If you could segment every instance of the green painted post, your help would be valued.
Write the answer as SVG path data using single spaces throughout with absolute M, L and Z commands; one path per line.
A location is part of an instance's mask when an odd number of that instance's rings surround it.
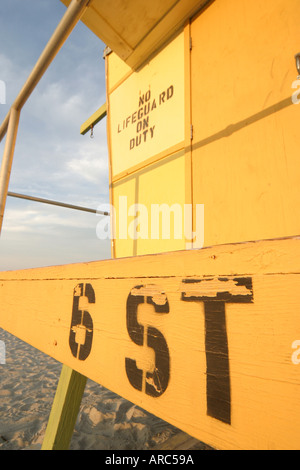
M 87 379 L 86 377 L 65 365 L 63 365 L 60 377 L 49 418 L 42 446 L 42 450 L 68 450 L 71 440 L 84 391 Z

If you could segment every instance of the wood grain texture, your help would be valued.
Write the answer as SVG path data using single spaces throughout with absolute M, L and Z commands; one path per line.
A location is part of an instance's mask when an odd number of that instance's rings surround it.
M 90 4 L 82 19 L 83 23 L 101 39 L 106 44 L 123 60 L 132 68 L 137 69 L 156 51 L 185 23 L 185 21 L 202 8 L 208 2 L 205 0 L 165 0 L 162 2 L 158 0 L 154 0 L 150 3 L 146 0 L 133 0 L 129 2 L 124 2 L 121 0 L 114 0 L 110 2 L 104 2 L 100 0 L 93 0 Z M 64 5 L 69 6 L 71 0 L 61 0 Z
M 299 149 L 299 134 L 297 126 L 299 118 L 299 106 L 293 104 L 291 86 L 297 75 L 293 53 L 299 49 L 300 33 L 296 19 L 300 13 L 300 3 L 296 0 L 266 0 L 262 3 L 230 0 L 224 2 L 214 1 L 205 12 L 191 21 L 192 48 L 191 53 L 191 98 L 193 133 L 192 151 L 193 173 L 193 202 L 205 204 L 205 246 L 258 239 L 275 238 L 300 234 L 300 221 L 298 215 L 300 199 L 299 187 L 300 167 L 298 159 Z
M 233 449 L 297 449 L 299 445 L 300 410 L 298 397 L 299 389 L 299 366 L 292 361 L 293 345 L 300 337 L 299 307 L 300 303 L 300 239 L 295 238 L 220 246 L 196 250 L 2 273 L 0 277 L 0 293 L 1 303 L 0 326 L 68 366 L 182 429 L 190 435 L 216 448 Z
M 89 131 L 100 121 L 106 116 L 107 112 L 107 106 L 105 102 L 100 108 L 96 111 L 81 125 L 80 130 L 81 135 L 84 135 Z

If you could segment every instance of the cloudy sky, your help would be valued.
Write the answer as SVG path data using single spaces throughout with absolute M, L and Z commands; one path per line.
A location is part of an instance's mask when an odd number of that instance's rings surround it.
M 80 125 L 105 102 L 105 76 L 103 52 L 105 46 L 83 23 L 78 23 L 22 110 L 9 189 L 10 191 L 97 209 L 102 204 L 108 204 L 108 164 L 105 119 L 94 128 L 94 140 L 88 134 L 80 136 Z M 99 215 L 71 210 L 8 197 L 0 242 L 0 271 L 104 259 L 110 257 L 110 240 L 98 240 L 96 233 L 96 226 L 100 219 Z M 0 0 L 0 79 L 6 83 L 6 104 L 0 104 L 0 121 L 2 122 L 17 95 L 66 10 L 65 6 L 58 0 Z M 4 139 L 0 145 L 1 159 L 4 146 Z

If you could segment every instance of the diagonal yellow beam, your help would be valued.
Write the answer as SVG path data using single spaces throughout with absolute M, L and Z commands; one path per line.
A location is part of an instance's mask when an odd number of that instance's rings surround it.
M 81 18 L 88 6 L 89 0 L 72 0 L 72 1 L 42 53 L 36 64 L 13 104 L 12 108 L 20 111 L 27 100 L 35 88 L 49 66 L 78 22 Z M 10 111 L 9 111 L 0 127 L 0 142 L 7 132 Z
M 5 148 L 0 171 L 0 235 L 2 226 L 11 170 L 14 154 L 14 149 L 17 136 L 18 127 L 21 110 L 42 77 L 60 49 L 78 22 L 87 8 L 90 0 L 72 0 L 67 10 L 41 55 L 35 66 L 6 116 L 0 127 L 0 142 L 6 134 Z M 70 438 L 73 422 L 75 422 L 77 413 L 86 382 L 86 378 L 73 370 L 68 376 L 68 369 L 63 365 L 61 384 L 61 395 L 58 395 L 54 409 L 55 421 L 50 423 L 50 437 L 54 438 L 52 444 L 52 448 L 59 447 L 64 448 Z M 74 386 L 75 380 L 77 389 L 76 398 L 76 406 L 70 404 L 70 398 L 74 403 L 74 393 L 72 393 Z M 64 424 L 66 420 L 69 422 L 68 432 L 67 433 Z M 64 441 L 61 431 L 69 438 Z M 46 445 L 51 448 L 51 443 L 48 438 Z M 62 396 L 66 396 L 65 402 Z M 60 413 L 57 413 L 57 408 Z
M 14 149 L 17 136 L 18 126 L 21 110 L 35 88 L 60 49 L 82 16 L 88 6 L 89 0 L 73 0 L 46 46 L 36 64 L 11 107 L 0 127 L 0 142 L 7 133 L 3 158 L 0 171 L 0 234 L 1 231 L 9 183 L 12 164 L 14 156 Z
M 83 123 L 80 129 L 80 134 L 84 135 L 106 116 L 107 112 L 107 110 L 106 103 L 104 103 L 92 116 Z
M 5 208 L 10 177 L 12 166 L 17 135 L 20 116 L 20 111 L 16 110 L 15 108 L 11 108 L 9 115 L 9 119 L 7 133 L 4 150 L 2 162 L 0 172 L 0 235 L 1 233 L 2 227 Z

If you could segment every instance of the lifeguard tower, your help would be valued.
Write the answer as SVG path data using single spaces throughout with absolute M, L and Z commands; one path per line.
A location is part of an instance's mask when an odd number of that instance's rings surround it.
M 300 5 L 298 0 L 213 0 L 110 0 L 62 0 L 69 8 L 0 129 L 1 139 L 7 133 L 0 183 L 1 213 L 3 217 L 9 174 L 20 111 L 36 83 L 77 21 L 81 20 L 108 46 L 105 50 L 107 102 L 82 125 L 81 134 L 88 132 L 106 115 L 109 152 L 112 260 L 5 273 L 0 273 L 1 327 L 63 363 L 64 367 L 46 433 L 44 448 L 67 448 L 87 376 L 213 447 L 221 449 L 300 449 L 300 407 L 298 398 L 300 382 L 300 222 L 298 218 L 300 169 L 298 158 L 300 97 L 299 29 Z

